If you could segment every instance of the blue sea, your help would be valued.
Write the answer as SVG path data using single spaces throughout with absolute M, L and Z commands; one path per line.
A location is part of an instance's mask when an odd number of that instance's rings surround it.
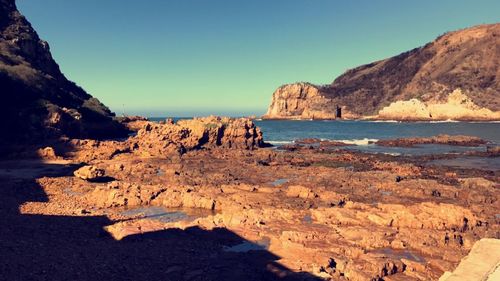
M 347 149 L 359 150 L 372 153 L 381 153 L 395 155 L 421 155 L 451 153 L 459 153 L 469 151 L 485 151 L 487 146 L 473 147 L 466 147 L 443 145 L 418 145 L 414 147 L 383 147 L 370 143 L 383 139 L 390 139 L 410 137 L 427 137 L 441 134 L 456 135 L 467 135 L 479 137 L 490 142 L 488 145 L 500 145 L 500 123 L 492 122 L 406 122 L 384 121 L 323 121 L 315 120 L 311 121 L 305 120 L 263 120 L 254 122 L 262 129 L 266 141 L 277 146 L 290 143 L 297 139 L 312 138 L 341 141 L 352 145 Z M 487 164 L 500 168 L 500 158 L 496 157 Z
M 457 135 L 467 135 L 476 136 L 496 143 L 500 143 L 500 123 L 486 122 L 405 122 L 359 121 L 319 121 L 277 120 L 264 120 L 255 122 L 262 130 L 267 141 L 278 143 L 282 142 L 285 143 L 298 139 L 309 138 L 313 138 L 344 141 L 349 143 L 364 144 L 371 140 L 390 139 L 408 137 L 426 137 L 440 134 Z
M 414 155 L 463 152 L 468 151 L 485 151 L 487 146 L 475 147 L 463 147 L 443 145 L 421 145 L 410 148 L 382 147 L 370 143 L 378 140 L 411 137 L 427 137 L 441 134 L 477 136 L 490 142 L 490 145 L 500 145 L 500 122 L 406 122 L 384 121 L 347 121 L 297 120 L 255 120 L 256 125 L 260 127 L 264 134 L 265 141 L 277 146 L 291 143 L 295 140 L 307 138 L 315 138 L 325 140 L 334 140 L 341 141 L 353 145 L 347 149 L 361 150 L 367 152 L 392 154 L 397 155 L 405 154 Z M 153 121 L 163 120 L 166 118 L 149 118 Z

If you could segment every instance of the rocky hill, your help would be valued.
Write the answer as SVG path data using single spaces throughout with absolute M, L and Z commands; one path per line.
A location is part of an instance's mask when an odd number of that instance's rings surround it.
M 477 26 L 444 34 L 426 45 L 387 59 L 375 62 L 349 70 L 329 85 L 318 86 L 307 83 L 299 83 L 282 86 L 274 93 L 272 102 L 264 118 L 334 119 L 337 105 L 342 108 L 342 118 L 365 118 L 411 120 L 440 120 L 444 119 L 471 120 L 500 120 L 500 23 Z
M 0 0 L 0 95 L 2 107 L 0 111 L 0 143 L 11 143 L 15 141 L 30 141 L 65 135 L 73 137 L 90 137 L 103 138 L 123 135 L 125 131 L 121 125 L 113 120 L 114 115 L 109 109 L 78 86 L 65 77 L 52 57 L 48 43 L 40 39 L 31 25 L 17 9 L 14 0 Z

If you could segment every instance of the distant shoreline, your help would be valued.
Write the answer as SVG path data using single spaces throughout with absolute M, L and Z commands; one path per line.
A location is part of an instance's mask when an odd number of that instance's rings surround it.
M 362 119 L 364 118 L 356 119 L 318 119 L 296 118 L 261 118 L 257 117 L 239 116 L 243 118 L 248 118 L 252 120 L 260 122 L 263 121 L 301 121 L 306 122 L 311 121 L 334 122 L 362 122 L 385 123 L 448 123 L 500 123 L 500 120 L 473 120 L 475 119 L 467 120 L 454 120 L 450 119 L 444 120 L 435 120 L 413 119 L 396 120 L 380 119 Z M 190 119 L 199 117 L 200 116 L 180 117 L 176 117 L 167 116 L 163 117 L 145 117 L 149 120 L 154 121 L 159 121 L 164 120 L 170 118 L 177 120 L 182 119 Z

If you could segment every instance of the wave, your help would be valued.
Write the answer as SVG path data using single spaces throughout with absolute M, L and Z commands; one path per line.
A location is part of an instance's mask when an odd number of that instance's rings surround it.
M 402 155 L 402 153 L 392 152 L 381 152 L 381 154 L 393 156 L 398 156 Z
M 447 119 L 449 120 L 443 120 L 429 121 L 425 121 L 425 123 L 458 123 L 462 121 Z
M 363 120 L 359 119 L 361 120 L 352 120 L 355 121 L 362 121 L 372 123 L 500 123 L 500 120 L 494 120 L 490 121 L 486 120 L 471 121 L 463 120 L 456 120 L 452 119 L 442 120 L 419 120 L 415 121 L 395 120 Z
M 379 123 L 402 123 L 402 121 L 394 120 L 371 120 L 366 122 Z
M 293 142 L 294 141 L 289 141 L 279 140 L 277 141 L 266 141 L 266 142 L 271 144 L 274 145 L 292 144 Z
M 446 119 L 448 120 L 443 120 L 425 121 L 419 121 L 416 123 L 500 123 L 500 120 L 482 120 L 472 121 L 464 120 L 460 120 Z
M 498 120 L 494 121 L 469 121 L 465 123 L 477 123 L 475 124 L 480 123 L 487 123 L 485 124 L 490 123 L 500 123 L 500 121 L 496 121 Z
M 332 139 L 319 139 L 322 141 L 329 141 L 342 142 L 346 144 L 352 145 L 365 146 L 378 141 L 380 139 L 364 138 L 362 139 L 346 139 L 342 140 Z M 295 140 L 277 140 L 273 141 L 265 141 L 268 143 L 273 144 L 271 145 L 276 145 L 293 144 Z
M 356 139 L 338 140 L 333 140 L 336 141 L 343 142 L 343 143 L 362 146 L 370 145 L 370 144 L 378 141 L 378 139 L 362 138 L 364 139 Z

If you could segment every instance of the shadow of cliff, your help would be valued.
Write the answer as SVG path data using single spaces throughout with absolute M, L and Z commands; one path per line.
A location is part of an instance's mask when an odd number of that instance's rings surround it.
M 0 162 L 0 247 L 1 251 L 0 280 L 173 280 L 320 280 L 307 273 L 295 273 L 277 263 L 278 257 L 267 250 L 251 251 L 246 253 L 228 252 L 224 248 L 242 243 L 245 239 L 226 229 L 217 229 L 209 231 L 194 227 L 185 230 L 173 229 L 131 236 L 119 241 L 115 240 L 102 228 L 113 223 L 106 216 L 72 216 L 25 214 L 20 213 L 20 206 L 26 202 L 48 202 L 48 196 L 35 179 L 43 176 L 54 177 L 70 175 L 77 167 L 57 164 L 48 164 L 38 160 L 30 162 L 32 173 L 26 173 L 18 170 L 18 175 L 10 174 L 20 162 Z

